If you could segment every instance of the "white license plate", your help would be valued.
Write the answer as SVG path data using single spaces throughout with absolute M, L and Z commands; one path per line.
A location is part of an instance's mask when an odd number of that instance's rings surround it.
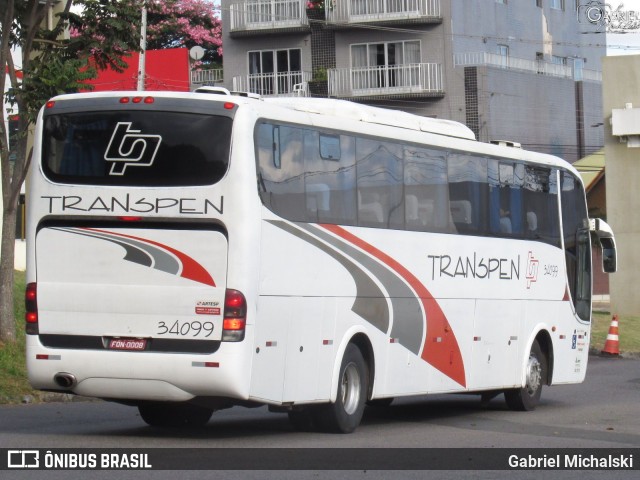
M 145 339 L 136 339 L 118 338 L 114 338 L 109 341 L 109 349 L 116 350 L 141 351 L 146 350 L 147 340 Z

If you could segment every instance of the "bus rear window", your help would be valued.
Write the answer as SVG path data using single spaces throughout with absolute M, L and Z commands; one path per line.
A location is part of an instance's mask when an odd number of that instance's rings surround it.
M 142 112 L 114 111 L 113 112 L 56 114 L 47 116 L 44 121 L 42 163 L 44 173 L 50 180 L 60 183 L 95 185 L 144 186 L 193 186 L 214 184 L 222 178 L 228 168 L 232 119 L 227 117 L 188 113 L 153 111 Z

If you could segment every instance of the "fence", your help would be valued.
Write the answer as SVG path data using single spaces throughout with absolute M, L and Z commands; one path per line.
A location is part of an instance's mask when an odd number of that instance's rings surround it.
M 329 69 L 329 96 L 346 97 L 357 96 L 407 94 L 427 93 L 438 94 L 444 93 L 444 88 L 441 65 L 433 63 L 423 63 L 419 64 L 395 65 L 342 69 Z

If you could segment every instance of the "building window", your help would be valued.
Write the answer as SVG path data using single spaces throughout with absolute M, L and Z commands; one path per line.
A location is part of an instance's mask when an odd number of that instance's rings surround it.
M 408 86 L 415 84 L 420 81 L 419 74 L 421 57 L 419 41 L 392 42 L 351 45 L 352 81 L 355 89 L 386 88 Z
M 540 8 L 542 8 L 542 0 L 536 0 L 536 6 Z
M 550 6 L 552 9 L 563 10 L 564 10 L 564 0 L 550 0 Z
M 250 91 L 262 95 L 286 94 L 293 91 L 293 85 L 298 84 L 302 82 L 301 56 L 301 49 L 283 49 L 281 50 L 274 50 L 252 51 L 248 52 Z
M 580 58 L 574 58 L 573 61 L 573 75 L 574 81 L 582 81 L 583 79 L 584 59 Z
M 553 64 L 566 66 L 567 64 L 567 58 L 565 57 L 553 55 L 551 57 L 551 63 Z
M 507 68 L 508 66 L 509 48 L 507 45 L 502 45 L 498 44 L 497 47 L 496 52 L 499 57 L 499 66 L 502 68 Z

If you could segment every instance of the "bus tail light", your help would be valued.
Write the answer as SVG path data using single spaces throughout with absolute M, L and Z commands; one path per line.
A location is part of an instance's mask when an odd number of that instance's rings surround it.
M 38 335 L 38 318 L 37 295 L 37 283 L 30 283 L 26 285 L 25 296 L 25 309 L 26 333 L 30 335 Z
M 239 290 L 227 289 L 225 296 L 224 316 L 223 323 L 222 341 L 235 342 L 243 341 L 245 334 L 247 306 L 245 297 Z

